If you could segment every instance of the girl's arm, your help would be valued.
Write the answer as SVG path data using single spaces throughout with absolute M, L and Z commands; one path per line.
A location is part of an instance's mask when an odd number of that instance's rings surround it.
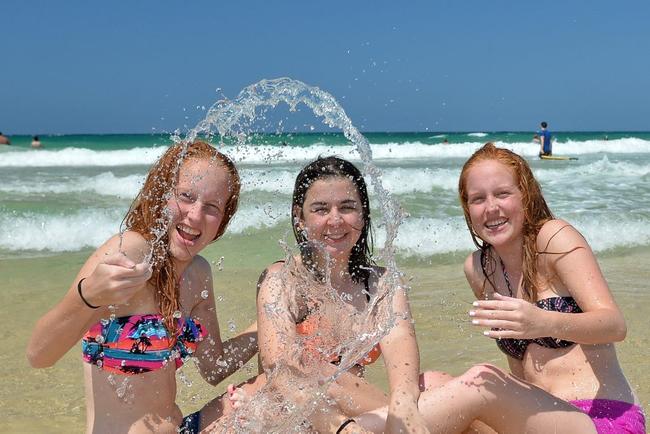
M 601 344 L 621 341 L 625 338 L 627 330 L 623 315 L 615 302 L 590 246 L 581 234 L 566 222 L 561 220 L 551 220 L 543 226 L 538 237 L 538 250 L 549 252 L 543 254 L 551 276 L 555 275 L 581 308 L 583 314 L 567 314 L 545 311 L 544 325 L 546 324 L 544 336 L 549 336 L 585 344 Z
M 608 286 L 600 270 L 594 255 L 586 241 L 577 230 L 562 220 L 551 220 L 543 226 L 538 236 L 537 248 L 542 258 L 539 269 L 544 270 L 541 281 L 555 282 L 556 289 L 568 292 L 576 301 L 584 313 L 569 313 L 546 311 L 525 300 L 495 294 L 494 300 L 476 302 L 475 318 L 478 326 L 501 329 L 485 331 L 485 335 L 495 338 L 536 338 L 549 336 L 583 344 L 603 344 L 624 340 L 626 333 L 626 326 L 622 313 L 614 301 Z
M 225 342 L 221 339 L 215 303 L 211 268 L 208 261 L 198 255 L 191 265 L 192 269 L 188 275 L 188 283 L 192 295 L 198 302 L 191 311 L 191 316 L 200 322 L 205 331 L 204 338 L 197 347 L 197 357 L 199 370 L 203 378 L 209 383 L 215 386 L 238 370 L 257 353 L 256 321 L 243 332 Z M 208 295 L 205 300 L 201 294 Z
M 387 432 L 399 432 L 408 424 L 409 430 L 419 428 L 427 433 L 424 420 L 419 413 L 417 405 L 420 393 L 419 384 L 419 352 L 405 288 L 401 283 L 395 291 L 393 299 L 393 313 L 395 320 L 394 328 L 380 341 L 383 356 L 387 371 L 390 390 L 390 400 L 386 425 Z
M 264 273 L 260 279 L 257 301 L 258 339 L 261 363 L 265 372 L 270 372 L 274 370 L 280 361 L 287 363 L 287 356 L 295 353 L 293 349 L 296 335 L 295 321 L 290 311 L 288 292 L 285 287 L 284 279 L 281 275 L 284 263 L 277 263 L 270 266 Z M 295 359 L 291 364 L 297 367 L 300 362 Z
M 52 366 L 73 346 L 77 343 L 88 329 L 102 318 L 109 318 L 108 305 L 124 304 L 138 292 L 145 288 L 151 275 L 148 264 L 140 262 L 146 257 L 148 246 L 145 240 L 138 234 L 130 231 L 123 234 L 114 236 L 95 251 L 82 267 L 63 299 L 37 321 L 27 347 L 27 357 L 31 367 L 42 368 Z M 88 306 L 86 302 L 92 306 L 99 306 L 96 309 Z

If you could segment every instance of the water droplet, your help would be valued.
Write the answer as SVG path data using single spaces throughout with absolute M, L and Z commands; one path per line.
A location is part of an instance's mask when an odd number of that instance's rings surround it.
M 209 295 L 209 292 L 207 290 L 203 290 L 201 293 L 201 298 L 203 299 L 207 299 Z
M 95 337 L 95 341 L 100 344 L 103 344 L 105 341 L 104 337 L 102 335 L 98 335 Z
M 182 317 L 182 315 L 181 311 L 177 310 L 173 312 L 173 318 L 178 319 Z

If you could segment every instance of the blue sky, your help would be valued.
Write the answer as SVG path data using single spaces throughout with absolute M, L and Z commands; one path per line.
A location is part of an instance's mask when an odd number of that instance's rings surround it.
M 650 3 L 646 0 L 615 2 L 604 0 L 552 2 L 499 1 L 307 1 L 162 1 L 144 0 L 116 2 L 3 0 L 0 10 L 3 17 L 0 51 L 3 65 L 0 74 L 0 130 L 7 134 L 164 132 L 193 126 L 205 113 L 196 107 L 212 105 L 221 94 L 233 98 L 245 86 L 266 78 L 289 76 L 330 92 L 339 100 L 356 126 L 365 131 L 474 131 L 535 130 L 540 120 L 547 120 L 554 130 L 650 130 Z

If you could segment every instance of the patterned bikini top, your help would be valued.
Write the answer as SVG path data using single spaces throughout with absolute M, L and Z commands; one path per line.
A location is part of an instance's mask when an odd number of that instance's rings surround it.
M 522 360 L 529 344 L 534 343 L 543 347 L 550 348 L 565 348 L 576 344 L 570 341 L 549 337 L 542 337 L 544 338 L 528 339 L 500 338 L 496 340 L 496 344 L 501 351 L 510 356 L 517 359 Z M 553 311 L 567 313 L 581 313 L 583 312 L 572 297 L 553 297 L 539 300 L 535 304 L 540 308 L 549 311 Z
M 108 320 L 104 319 L 91 327 L 82 338 L 82 351 L 84 361 L 97 366 L 106 371 L 123 375 L 133 375 L 157 370 L 163 368 L 168 362 L 173 361 L 177 369 L 183 365 L 184 359 L 192 355 L 196 350 L 198 344 L 205 336 L 201 324 L 189 317 L 178 319 L 176 338 L 173 344 L 160 314 L 138 314 Z
M 543 337 L 532 339 L 498 338 L 496 341 L 498 348 L 507 355 L 519 360 L 523 360 L 527 347 L 532 343 L 548 348 L 565 348 L 576 344 L 570 341 L 549 337 Z M 535 303 L 537 307 L 545 310 L 566 313 L 582 313 L 581 309 L 572 297 L 552 297 L 539 300 Z M 514 297 L 510 279 L 502 260 L 500 258 L 500 263 L 503 275 L 510 297 Z M 486 257 L 481 250 L 481 263 L 485 265 Z

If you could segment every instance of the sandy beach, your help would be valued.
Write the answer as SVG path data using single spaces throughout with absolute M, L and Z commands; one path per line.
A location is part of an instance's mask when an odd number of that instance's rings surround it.
M 0 394 L 6 431 L 16 433 L 54 433 L 83 431 L 85 414 L 80 347 L 75 347 L 53 368 L 38 370 L 29 368 L 24 355 L 25 347 L 35 320 L 58 300 L 89 253 L 89 251 L 35 258 L 5 259 L 0 263 L 0 274 L 5 279 L 0 304 L 0 314 L 6 321 L 4 345 L 16 351 L 1 353 L 0 358 L 3 373 Z M 469 325 L 467 312 L 473 299 L 464 279 L 461 265 L 463 257 L 459 255 L 443 257 L 438 262 L 404 261 L 401 268 L 411 280 L 412 287 L 410 297 L 414 314 L 423 370 L 432 369 L 458 374 L 477 362 L 489 362 L 505 367 L 505 358 L 491 341 Z M 626 340 L 617 347 L 623 369 L 644 406 L 646 412 L 650 411 L 650 360 L 648 356 L 647 311 L 650 295 L 645 289 L 650 276 L 650 270 L 639 265 L 650 263 L 650 248 L 638 248 L 621 254 L 609 253 L 599 257 L 600 263 L 627 321 L 628 333 Z M 276 258 L 247 253 L 255 251 L 266 251 L 227 237 L 206 250 L 206 256 L 213 264 L 218 313 L 223 335 L 229 335 L 244 328 L 255 316 L 255 283 L 261 269 Z M 241 371 L 215 388 L 210 386 L 201 379 L 192 363 L 188 363 L 179 372 L 179 390 L 178 401 L 184 413 L 195 411 L 212 398 L 222 393 L 229 382 L 235 383 L 245 379 L 257 369 L 255 363 L 251 363 Z M 386 388 L 383 363 L 377 363 L 368 372 L 368 379 Z M 217 265 L 221 256 L 226 256 L 221 271 Z

